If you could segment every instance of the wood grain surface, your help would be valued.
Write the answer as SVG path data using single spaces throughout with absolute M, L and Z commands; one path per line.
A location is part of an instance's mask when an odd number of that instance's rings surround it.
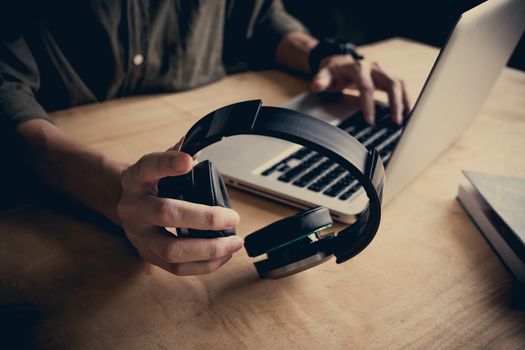
M 525 349 L 525 313 L 520 292 L 512 286 L 510 277 L 455 199 L 461 169 L 525 177 L 525 73 L 506 69 L 476 120 L 455 144 L 440 157 L 385 208 L 380 230 L 374 242 L 361 254 L 345 264 L 337 265 L 332 261 L 292 277 L 279 280 L 259 280 L 248 256 L 242 251 L 216 273 L 198 277 L 177 277 L 142 261 L 120 233 L 84 216 L 40 205 L 31 205 L 0 214 L 0 302 L 3 338 L 13 342 L 5 347 L 15 349 L 27 346 L 49 349 L 345 349 L 373 349 L 482 348 Z M 267 71 L 240 74 L 192 91 L 111 101 L 54 113 L 55 122 L 72 137 L 119 160 L 133 162 L 145 153 L 166 149 L 177 141 L 197 119 L 213 109 L 232 102 L 260 97 L 268 105 L 277 105 L 308 88 L 307 82 L 279 72 Z M 417 95 L 438 53 L 435 48 L 400 39 L 394 39 L 362 48 L 365 55 L 406 80 L 412 98 Z M 243 236 L 272 221 L 293 213 L 295 209 L 231 189 L 234 207 L 241 215 L 238 233 Z

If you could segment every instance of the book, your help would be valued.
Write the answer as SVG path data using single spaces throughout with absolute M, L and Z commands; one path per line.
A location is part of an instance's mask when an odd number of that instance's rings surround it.
M 525 287 L 525 178 L 506 177 L 467 171 L 463 171 L 464 178 L 459 187 L 457 198 L 474 223 L 508 270 L 521 285 Z

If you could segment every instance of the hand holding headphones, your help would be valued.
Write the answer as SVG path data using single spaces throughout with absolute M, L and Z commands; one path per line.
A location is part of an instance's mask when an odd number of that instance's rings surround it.
M 274 107 L 263 107 L 261 100 L 253 100 L 233 104 L 219 109 L 205 116 L 194 125 L 185 136 L 180 150 L 193 156 L 202 149 L 227 137 L 237 135 L 259 135 L 273 137 L 293 142 L 311 149 L 336 162 L 358 180 L 368 196 L 369 204 L 353 224 L 336 233 L 321 236 L 319 232 L 333 224 L 328 209 L 321 207 L 311 209 L 273 223 L 246 236 L 244 245 L 249 257 L 257 257 L 266 254 L 266 259 L 255 262 L 256 270 L 261 278 L 281 278 L 304 270 L 324 262 L 334 255 L 337 263 L 341 263 L 360 253 L 373 239 L 379 226 L 381 211 L 381 198 L 384 181 L 384 169 L 381 159 L 375 150 L 369 151 L 353 137 L 335 126 L 307 115 L 284 108 Z M 226 187 L 218 170 L 210 161 L 203 161 L 196 165 L 188 175 L 163 178 L 158 185 L 159 197 L 167 197 L 212 206 L 231 207 Z M 235 235 L 235 230 L 210 231 L 177 228 L 178 237 L 210 238 Z

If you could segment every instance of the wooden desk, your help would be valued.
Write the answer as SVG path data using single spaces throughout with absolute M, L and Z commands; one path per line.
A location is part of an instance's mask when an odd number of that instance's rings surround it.
M 22 341 L 53 349 L 77 349 L 290 348 L 304 349 L 335 348 L 525 348 L 525 312 L 520 310 L 506 271 L 455 200 L 461 168 L 525 177 L 525 73 L 506 69 L 475 122 L 455 144 L 386 207 L 378 236 L 367 250 L 343 266 L 330 262 L 298 275 L 280 280 L 259 280 L 247 255 L 241 251 L 222 269 L 208 276 L 180 278 L 141 261 L 125 239 L 89 221 L 46 208 L 31 206 L 4 213 L 0 218 L 0 259 L 2 318 L 17 329 Z M 134 161 L 144 153 L 165 149 L 177 141 L 196 120 L 207 112 L 225 104 L 245 99 L 262 98 L 266 104 L 280 104 L 307 88 L 307 83 L 277 71 L 236 75 L 200 89 L 182 93 L 132 98 L 72 109 L 54 114 L 57 124 L 76 139 L 121 160 Z M 366 55 L 405 78 L 412 96 L 416 96 L 437 54 L 437 49 L 397 38 L 362 49 Z M 232 189 L 233 205 L 241 214 L 240 234 L 244 235 L 276 219 L 294 213 L 293 209 Z

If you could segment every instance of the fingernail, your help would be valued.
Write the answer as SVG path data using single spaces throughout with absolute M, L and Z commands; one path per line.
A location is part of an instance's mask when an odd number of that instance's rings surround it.
M 236 211 L 229 209 L 231 210 L 227 210 L 226 216 L 226 220 L 225 221 L 227 226 L 230 227 L 234 227 L 238 224 L 240 220 L 239 216 Z
M 193 160 L 188 154 L 180 152 L 177 151 L 174 155 L 172 159 L 172 168 L 175 170 L 185 171 L 187 172 L 191 170 L 193 164 Z
M 243 245 L 243 241 L 241 237 L 237 236 L 233 236 L 231 239 L 230 251 L 233 252 L 237 251 L 241 249 Z

